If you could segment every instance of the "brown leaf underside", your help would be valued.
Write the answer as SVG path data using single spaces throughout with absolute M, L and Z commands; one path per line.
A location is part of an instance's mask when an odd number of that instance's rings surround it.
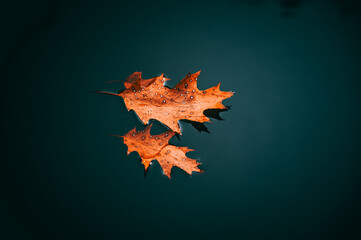
M 144 130 L 137 132 L 135 128 L 123 136 L 117 136 L 123 138 L 125 143 L 128 148 L 128 154 L 134 151 L 138 152 L 141 158 L 142 163 L 145 167 L 146 171 L 154 159 L 158 161 L 163 170 L 164 175 L 170 178 L 171 171 L 173 167 L 178 167 L 186 172 L 191 175 L 193 171 L 198 172 L 204 172 L 197 167 L 197 166 L 201 164 L 194 159 L 188 158 L 186 155 L 187 152 L 194 151 L 186 147 L 179 147 L 169 144 L 168 141 L 176 134 L 170 130 L 164 133 L 157 135 L 151 135 L 150 131 L 152 124 L 147 126 Z
M 197 81 L 200 71 L 193 74 L 189 74 L 173 88 L 164 87 L 164 81 L 170 80 L 163 75 L 150 79 L 141 79 L 141 72 L 136 72 L 128 77 L 124 84 L 127 89 L 118 94 L 107 93 L 119 96 L 123 98 L 128 110 L 134 110 L 145 126 L 151 119 L 155 119 L 161 122 L 177 133 L 181 134 L 181 130 L 179 126 L 178 121 L 182 119 L 199 122 L 210 122 L 210 119 L 203 114 L 204 110 L 211 109 L 227 109 L 222 103 L 223 100 L 231 97 L 233 92 L 220 91 L 220 84 L 206 90 L 199 90 L 197 87 Z

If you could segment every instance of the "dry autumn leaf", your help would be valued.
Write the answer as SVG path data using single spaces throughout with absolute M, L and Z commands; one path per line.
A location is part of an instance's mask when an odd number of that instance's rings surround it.
M 231 97 L 233 92 L 220 91 L 220 84 L 211 88 L 204 90 L 197 89 L 197 81 L 200 71 L 193 74 L 189 74 L 180 81 L 175 87 L 171 88 L 164 86 L 165 81 L 170 80 L 163 75 L 149 79 L 141 79 L 141 72 L 136 72 L 129 76 L 124 83 L 126 89 L 118 94 L 114 93 L 99 91 L 102 93 L 119 96 L 123 98 L 126 106 L 128 110 L 134 110 L 144 125 L 148 123 L 151 118 L 159 121 L 168 126 L 171 130 L 181 134 L 181 130 L 178 121 L 183 119 L 202 123 L 205 122 L 211 122 L 209 118 L 205 116 L 203 112 L 208 109 L 228 109 L 222 103 L 223 100 Z
M 163 170 L 163 174 L 170 178 L 172 168 L 177 167 L 183 170 L 191 175 L 193 171 L 198 172 L 204 172 L 197 167 L 197 166 L 201 164 L 194 159 L 188 158 L 186 155 L 187 152 L 194 151 L 186 147 L 180 147 L 168 144 L 168 141 L 176 134 L 170 130 L 161 134 L 157 135 L 151 135 L 150 131 L 152 124 L 147 126 L 144 130 L 137 132 L 135 128 L 123 136 L 115 135 L 124 139 L 124 144 L 127 144 L 128 149 L 127 153 L 129 154 L 134 151 L 138 152 L 138 153 L 145 168 L 147 170 L 151 163 L 154 159 L 158 161 Z

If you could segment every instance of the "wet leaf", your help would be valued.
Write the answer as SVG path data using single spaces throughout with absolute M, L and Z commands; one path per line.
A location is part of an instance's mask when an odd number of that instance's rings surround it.
M 220 91 L 220 84 L 211 88 L 204 90 L 197 89 L 197 82 L 200 71 L 193 74 L 189 74 L 174 87 L 170 88 L 164 85 L 165 81 L 170 80 L 163 75 L 149 79 L 141 79 L 141 72 L 136 72 L 129 76 L 124 83 L 125 90 L 117 94 L 116 93 L 102 92 L 107 94 L 116 95 L 122 97 L 128 110 L 134 110 L 144 125 L 148 123 L 150 119 L 158 120 L 167 126 L 173 131 L 181 134 L 181 130 L 178 121 L 183 119 L 202 123 L 211 121 L 203 112 L 208 109 L 228 109 L 222 103 L 223 100 L 231 97 L 233 92 Z
M 196 172 L 204 172 L 197 167 L 197 166 L 201 164 L 194 159 L 188 158 L 186 155 L 187 152 L 194 151 L 186 147 L 180 147 L 169 144 L 169 140 L 176 134 L 170 130 L 161 134 L 155 135 L 149 134 L 152 124 L 147 126 L 144 130 L 137 132 L 135 128 L 126 134 L 122 136 L 115 135 L 124 139 L 124 144 L 126 144 L 128 148 L 127 154 L 129 154 L 134 151 L 138 152 L 139 156 L 141 157 L 141 161 L 145 168 L 147 170 L 153 160 L 158 161 L 163 170 L 164 175 L 170 178 L 171 172 L 173 167 L 177 167 L 181 169 L 191 175 L 193 171 Z

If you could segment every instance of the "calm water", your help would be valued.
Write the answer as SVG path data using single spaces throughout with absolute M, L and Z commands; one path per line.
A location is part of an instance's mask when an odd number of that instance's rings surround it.
M 2 192 L 0 199 L 1 239 L 234 239 L 361 239 L 360 200 L 361 172 L 360 119 L 361 8 L 357 1 L 250 1 L 211 1 L 124 3 L 109 0 L 104 3 L 43 1 L 11 3 L 1 10 L 4 26 L 1 52 L 3 83 L 3 124 Z M 111 134 L 124 134 L 134 127 L 143 127 L 134 113 L 127 111 L 121 98 L 91 93 L 90 90 L 118 91 L 122 84 L 106 85 L 107 81 L 123 79 L 135 71 L 142 71 L 145 79 L 164 73 L 172 80 L 169 85 L 174 85 L 189 72 L 201 70 L 198 86 L 203 90 L 222 82 L 221 89 L 236 92 L 232 98 L 223 102 L 233 108 L 220 114 L 226 120 L 205 124 L 211 133 L 199 132 L 188 123 L 181 123 L 183 134 L 180 139 L 172 138 L 171 143 L 197 149 L 190 156 L 199 160 L 205 173 L 189 176 L 178 169 L 173 170 L 171 181 L 164 177 L 158 163 L 154 163 L 146 176 L 136 153 L 126 156 L 126 148 L 121 139 L 108 136 Z M 155 122 L 154 133 L 165 131 L 165 127 Z

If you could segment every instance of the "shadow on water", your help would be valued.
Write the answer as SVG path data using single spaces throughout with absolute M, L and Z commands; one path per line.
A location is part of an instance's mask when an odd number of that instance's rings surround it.
M 252 6 L 259 6 L 265 2 L 265 0 L 231 0 L 228 2 L 230 5 L 234 5 L 232 6 L 237 5 L 243 3 L 245 3 Z
M 280 3 L 281 6 L 283 10 L 282 11 L 281 16 L 287 18 L 293 17 L 294 16 L 296 12 L 295 11 L 301 4 L 302 0 L 281 0 Z
M 230 108 L 231 110 L 231 106 L 226 106 L 226 109 L 208 109 L 203 112 L 205 116 L 213 118 L 219 120 L 225 120 L 220 115 L 221 112 L 224 112 L 229 110 Z M 197 122 L 188 120 L 181 120 L 184 122 L 189 123 L 196 129 L 200 132 L 206 132 L 210 134 L 209 130 L 207 128 L 204 123 Z
M 299 7 L 301 4 L 302 0 L 282 0 L 278 1 L 271 1 L 271 3 L 273 3 L 280 4 L 280 5 L 282 9 L 281 16 L 289 18 L 289 17 L 293 17 L 295 13 L 295 9 Z M 232 0 L 228 2 L 228 3 L 233 6 L 238 5 L 244 3 L 251 6 L 256 7 L 261 7 L 264 3 L 268 2 L 264 0 Z
M 359 2 L 361 1 L 353 0 L 331 0 L 331 2 L 338 4 L 339 12 L 340 10 L 341 14 L 345 15 L 352 11 L 352 9 L 356 8 L 357 4 L 361 3 Z
M 231 0 L 227 3 L 233 7 L 242 4 L 246 4 L 250 6 L 257 7 L 261 7 L 266 3 L 270 3 L 279 4 L 281 8 L 281 16 L 285 18 L 290 18 L 295 17 L 296 14 L 299 9 L 298 9 L 302 4 L 315 2 L 317 1 L 297 0 L 283 0 L 275 1 L 255 0 Z M 338 5 L 339 12 L 343 15 L 345 15 L 351 12 L 360 5 L 360 1 L 354 0 L 327 0 L 329 1 L 324 1 L 329 4 L 334 4 Z

